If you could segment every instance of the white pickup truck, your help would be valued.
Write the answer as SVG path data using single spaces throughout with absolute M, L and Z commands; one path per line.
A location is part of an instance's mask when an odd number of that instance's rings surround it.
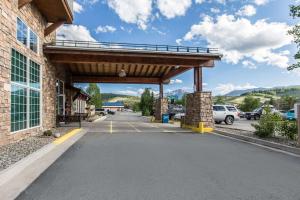
M 235 120 L 239 120 L 240 118 L 240 113 L 238 109 L 234 106 L 230 105 L 213 105 L 213 116 L 216 124 L 220 124 L 224 121 L 227 125 L 231 125 L 233 124 Z

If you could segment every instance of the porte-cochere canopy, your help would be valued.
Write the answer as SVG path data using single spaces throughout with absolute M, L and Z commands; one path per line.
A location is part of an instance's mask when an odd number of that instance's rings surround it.
M 214 60 L 220 60 L 222 56 L 217 49 L 209 48 L 194 47 L 178 46 L 138 44 L 118 43 L 96 42 L 70 41 L 56 41 L 53 43 L 49 43 L 44 46 L 44 52 L 54 64 L 69 71 L 72 76 L 72 81 L 78 83 L 117 83 L 156 84 L 167 83 L 173 77 L 193 68 L 214 67 Z

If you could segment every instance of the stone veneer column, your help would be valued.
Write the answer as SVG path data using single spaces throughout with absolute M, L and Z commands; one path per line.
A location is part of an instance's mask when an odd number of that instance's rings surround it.
M 157 120 L 161 120 L 162 118 L 162 114 L 164 114 L 168 112 L 168 99 L 166 98 L 160 98 L 156 100 L 155 105 L 155 119 Z
M 213 128 L 214 128 L 213 110 L 212 105 L 212 96 L 211 92 L 197 92 L 189 94 L 188 94 L 186 98 L 186 112 L 184 124 L 195 127 L 199 127 L 199 122 L 204 122 L 204 127 Z

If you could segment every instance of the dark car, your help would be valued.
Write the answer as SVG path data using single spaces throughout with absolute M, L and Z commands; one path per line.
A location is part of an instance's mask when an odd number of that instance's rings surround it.
M 255 120 L 259 120 L 263 112 L 263 108 L 258 108 L 253 111 L 251 112 L 245 112 L 245 118 L 248 120 L 254 119 Z

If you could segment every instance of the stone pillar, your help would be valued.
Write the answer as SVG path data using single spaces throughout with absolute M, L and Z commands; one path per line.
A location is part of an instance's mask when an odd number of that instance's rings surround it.
M 161 120 L 162 118 L 162 114 L 164 114 L 168 112 L 168 99 L 166 98 L 160 98 L 156 100 L 155 105 L 155 119 L 157 120 Z
M 212 96 L 211 92 L 197 92 L 189 94 L 188 94 L 186 98 L 186 113 L 184 122 L 185 124 L 186 125 L 199 128 L 199 123 L 202 122 L 204 123 L 204 127 L 210 128 L 214 128 L 213 110 L 212 105 Z

